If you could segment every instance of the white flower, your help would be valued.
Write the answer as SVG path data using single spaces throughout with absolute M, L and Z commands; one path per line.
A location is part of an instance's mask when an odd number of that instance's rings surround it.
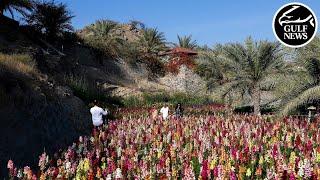
M 122 177 L 122 173 L 120 168 L 117 168 L 116 170 L 116 174 L 115 178 L 117 179 L 121 179 Z
M 108 174 L 106 178 L 106 180 L 112 180 L 112 175 L 110 174 Z

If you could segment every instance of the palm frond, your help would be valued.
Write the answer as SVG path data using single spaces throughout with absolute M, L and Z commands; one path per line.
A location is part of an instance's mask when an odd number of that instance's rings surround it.
M 288 102 L 283 108 L 281 112 L 281 115 L 287 115 L 291 113 L 292 111 L 296 109 L 300 106 L 308 103 L 312 103 L 313 101 L 318 100 L 320 99 L 320 86 L 317 86 L 310 88 L 306 90 L 299 95 L 295 98 Z
M 177 39 L 178 37 L 178 43 L 173 45 L 175 45 L 175 47 L 180 47 L 184 48 L 195 49 L 198 45 L 197 46 L 197 41 L 192 39 L 192 36 L 191 35 L 187 36 L 179 36 L 178 34 Z

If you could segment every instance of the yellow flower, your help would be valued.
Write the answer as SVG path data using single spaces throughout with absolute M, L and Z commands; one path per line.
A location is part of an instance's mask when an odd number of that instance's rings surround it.
M 84 159 L 83 169 L 84 171 L 88 171 L 90 168 L 90 166 L 89 159 L 87 158 Z
M 158 151 L 157 156 L 158 160 L 160 158 L 162 154 L 161 155 L 161 151 Z
M 252 173 L 250 168 L 248 168 L 246 172 L 246 176 L 250 177 Z
M 216 162 L 216 158 L 215 157 L 212 161 L 211 159 L 210 166 L 210 170 L 213 170 L 215 166 Z
M 264 163 L 264 159 L 262 155 L 261 154 L 259 161 L 259 165 L 262 165 Z
M 320 153 L 317 152 L 316 155 L 316 162 L 319 163 L 320 163 Z
M 290 156 L 289 160 L 290 164 L 295 164 L 296 156 L 294 151 L 293 150 L 290 154 Z

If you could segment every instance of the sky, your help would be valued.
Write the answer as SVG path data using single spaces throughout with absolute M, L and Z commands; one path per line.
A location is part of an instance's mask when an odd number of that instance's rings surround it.
M 290 2 L 295 2 L 289 0 L 219 0 L 130 0 L 55 0 L 58 2 L 66 3 L 74 16 L 72 23 L 76 29 L 80 29 L 94 22 L 99 19 L 109 19 L 123 23 L 132 20 L 138 20 L 146 24 L 147 27 L 156 27 L 159 31 L 163 32 L 169 42 L 177 42 L 177 35 L 190 35 L 201 45 L 206 45 L 211 46 L 217 43 L 241 42 L 250 36 L 257 40 L 276 40 L 272 28 L 272 22 L 275 12 L 283 5 Z M 309 6 L 315 13 L 320 21 L 320 0 L 301 0 L 296 2 L 301 2 Z

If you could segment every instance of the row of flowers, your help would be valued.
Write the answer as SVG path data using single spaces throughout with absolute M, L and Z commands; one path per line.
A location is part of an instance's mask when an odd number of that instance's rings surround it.
M 44 152 L 39 158 L 39 169 L 32 170 L 27 166 L 23 168 L 15 167 L 13 160 L 8 162 L 9 175 L 11 178 L 26 179 L 112 179 L 184 179 L 188 180 L 197 179 L 288 179 L 320 179 L 320 131 L 317 125 L 317 121 L 311 123 L 291 118 L 266 120 L 262 117 L 243 115 L 235 115 L 224 117 L 218 115 L 210 116 L 203 117 L 195 116 L 187 116 L 180 119 L 171 118 L 165 121 L 161 119 L 152 119 L 144 116 L 139 118 L 126 117 L 122 119 L 110 122 L 99 130 L 95 129 L 90 137 L 79 137 L 78 141 L 57 156 L 50 157 Z

